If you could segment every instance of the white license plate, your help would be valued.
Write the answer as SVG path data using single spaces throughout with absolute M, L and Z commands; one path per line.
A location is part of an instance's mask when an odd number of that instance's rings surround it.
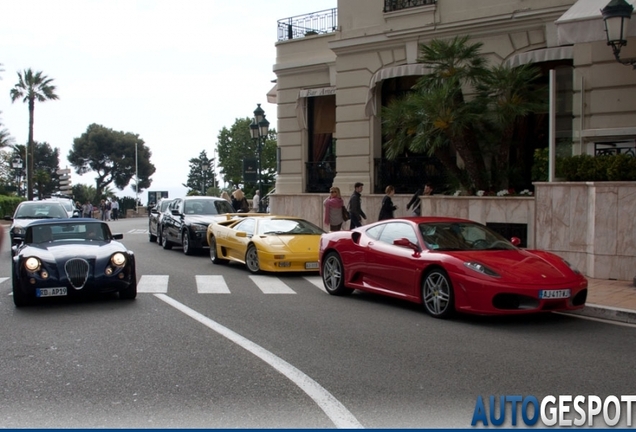
M 318 269 L 319 267 L 319 266 L 318 262 L 306 262 L 305 264 L 305 268 L 308 269 Z
M 539 298 L 542 299 L 556 299 L 569 298 L 571 293 L 570 289 L 564 289 L 562 290 L 543 290 L 539 291 Z
M 39 297 L 67 296 L 67 288 L 65 287 L 55 287 L 53 288 L 40 288 L 36 289 L 36 296 Z

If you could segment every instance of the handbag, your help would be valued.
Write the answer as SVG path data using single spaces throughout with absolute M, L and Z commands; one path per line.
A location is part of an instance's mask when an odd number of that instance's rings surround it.
M 350 215 L 347 209 L 343 206 L 342 207 L 342 217 L 345 222 L 349 220 L 350 219 Z

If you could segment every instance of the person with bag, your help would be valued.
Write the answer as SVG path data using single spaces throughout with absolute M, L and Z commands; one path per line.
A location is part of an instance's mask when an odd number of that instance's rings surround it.
M 427 182 L 424 187 L 417 190 L 414 194 L 411 199 L 407 204 L 406 208 L 409 210 L 413 205 L 413 209 L 411 211 L 410 216 L 421 216 L 421 202 L 420 195 L 432 195 L 433 189 L 431 183 Z
M 349 205 L 348 203 L 350 219 L 350 229 L 362 226 L 362 219 L 367 219 L 366 215 L 363 211 L 361 207 L 361 193 L 363 189 L 363 183 L 357 181 L 354 185 L 354 191 L 349 200 Z
M 330 227 L 330 231 L 337 231 L 341 230 L 344 219 L 343 215 L 346 210 L 344 206 L 344 202 L 341 197 L 340 190 L 338 187 L 330 187 L 330 196 L 324 200 L 323 204 L 324 208 L 324 223 Z
M 394 196 L 395 190 L 393 186 L 390 185 L 386 187 L 385 192 L 386 194 L 382 200 L 382 202 L 378 220 L 393 219 L 394 217 L 394 212 L 397 208 L 392 201 L 392 197 Z
M 251 210 L 248 202 L 242 190 L 241 189 L 237 189 L 233 192 L 232 196 L 234 199 L 232 204 L 237 213 L 247 213 Z

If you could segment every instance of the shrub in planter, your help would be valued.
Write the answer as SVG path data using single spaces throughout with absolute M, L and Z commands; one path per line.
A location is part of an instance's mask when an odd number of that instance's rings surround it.
M 616 155 L 604 155 L 598 156 L 584 155 L 580 155 L 568 157 L 557 157 L 556 162 L 556 176 L 566 181 L 636 181 L 636 157 L 624 154 Z M 536 149 L 534 155 L 534 163 L 532 169 L 532 177 L 533 181 L 548 181 L 548 150 L 547 149 Z

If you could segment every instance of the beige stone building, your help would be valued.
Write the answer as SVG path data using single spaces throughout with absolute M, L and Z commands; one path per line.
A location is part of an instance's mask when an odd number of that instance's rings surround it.
M 428 159 L 387 162 L 382 152 L 381 107 L 391 97 L 409 87 L 426 71 L 417 61 L 420 44 L 457 35 L 470 35 L 472 41 L 483 43 L 482 53 L 492 62 L 518 65 L 533 61 L 552 82 L 553 95 L 550 137 L 535 146 L 546 147 L 548 141 L 566 143 L 573 153 L 633 152 L 636 133 L 636 69 L 617 63 L 607 43 L 601 11 L 610 0 L 339 0 L 337 10 L 311 12 L 306 15 L 279 21 L 279 38 L 274 69 L 278 83 L 269 95 L 278 107 L 279 172 L 270 205 L 272 212 L 300 215 L 322 226 L 322 202 L 330 185 L 339 186 L 346 201 L 357 181 L 364 182 L 363 206 L 371 222 L 376 220 L 385 184 L 397 184 L 397 216 L 407 215 L 405 204 L 422 179 L 435 178 L 439 168 Z M 622 58 L 636 57 L 636 39 L 631 39 L 621 53 Z M 636 34 L 635 23 L 629 33 Z

